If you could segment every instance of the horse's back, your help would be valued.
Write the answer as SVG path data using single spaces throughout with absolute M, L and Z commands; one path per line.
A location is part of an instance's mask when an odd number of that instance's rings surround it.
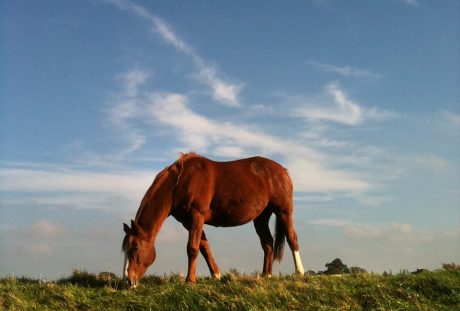
M 292 184 L 286 169 L 276 162 L 266 158 L 258 156 L 244 159 L 226 162 L 215 162 L 217 174 L 220 178 L 218 179 L 227 186 L 228 183 L 241 183 L 246 182 L 256 188 L 260 186 L 259 191 L 267 191 L 271 193 L 280 191 L 280 190 L 289 192 L 292 188 Z
M 276 162 L 262 157 L 255 157 L 225 162 L 217 162 L 201 157 L 192 157 L 185 162 L 179 185 L 181 196 L 181 202 L 187 206 L 198 209 L 205 217 L 207 223 L 218 226 L 233 226 L 242 224 L 254 219 L 266 208 L 271 205 L 275 208 L 283 206 L 292 206 L 292 184 L 285 168 Z
M 217 187 L 217 189 L 224 187 L 250 187 L 256 190 L 263 191 L 276 192 L 283 191 L 287 193 L 292 192 L 292 183 L 286 169 L 278 163 L 270 159 L 259 156 L 224 162 L 213 161 L 203 157 L 195 157 L 188 160 L 185 169 L 197 179 L 204 178 L 208 179 L 209 185 L 203 180 L 199 181 L 204 185 Z

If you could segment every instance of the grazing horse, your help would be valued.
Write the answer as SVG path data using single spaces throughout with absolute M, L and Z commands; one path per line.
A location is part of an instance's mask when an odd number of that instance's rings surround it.
M 123 223 L 125 234 L 122 246 L 125 257 L 123 276 L 125 284 L 131 288 L 137 286 L 142 276 L 155 259 L 155 240 L 160 229 L 167 217 L 171 215 L 182 224 L 189 232 L 187 248 L 188 260 L 188 271 L 186 282 L 195 283 L 196 260 L 199 250 L 204 257 L 213 278 L 220 278 L 219 269 L 211 253 L 210 247 L 203 229 L 204 224 L 225 227 L 239 226 L 253 221 L 264 252 L 263 275 L 271 277 L 273 261 L 282 259 L 284 243 L 286 238 L 293 255 L 296 273 L 303 275 L 304 271 L 299 254 L 299 248 L 293 222 L 293 189 L 291 180 L 286 169 L 274 161 L 261 157 L 256 157 L 226 162 L 216 162 L 193 153 L 184 154 L 174 163 L 159 173 L 143 198 L 134 220 L 131 220 L 131 227 Z M 275 239 L 271 235 L 269 228 L 269 220 L 273 212 L 276 216 Z

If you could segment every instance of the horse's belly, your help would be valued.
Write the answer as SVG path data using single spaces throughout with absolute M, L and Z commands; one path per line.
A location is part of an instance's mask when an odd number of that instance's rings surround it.
M 225 227 L 229 227 L 243 225 L 253 220 L 258 217 L 263 210 L 267 207 L 267 203 L 249 204 L 238 204 L 234 204 L 217 206 L 211 206 L 211 212 L 208 218 L 205 223 L 214 226 Z
M 212 218 L 209 220 L 205 222 L 205 224 L 217 227 L 231 227 L 243 225 L 253 220 L 254 218 L 235 219 L 229 218 L 231 217 L 227 217 L 225 218 Z

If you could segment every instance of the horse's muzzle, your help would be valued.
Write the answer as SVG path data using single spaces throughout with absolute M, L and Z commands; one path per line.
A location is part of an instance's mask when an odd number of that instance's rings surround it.
M 139 283 L 137 279 L 129 280 L 131 279 L 127 278 L 124 280 L 124 284 L 126 288 L 131 289 L 136 288 L 139 284 Z

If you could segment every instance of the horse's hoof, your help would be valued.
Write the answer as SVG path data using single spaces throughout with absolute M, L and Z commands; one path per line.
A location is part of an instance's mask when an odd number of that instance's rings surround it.
M 196 279 L 194 277 L 193 279 L 188 277 L 186 279 L 186 283 L 191 284 L 195 284 L 196 283 Z
M 212 278 L 218 280 L 222 279 L 221 278 L 221 274 L 219 273 L 214 273 L 216 274 L 212 274 Z

